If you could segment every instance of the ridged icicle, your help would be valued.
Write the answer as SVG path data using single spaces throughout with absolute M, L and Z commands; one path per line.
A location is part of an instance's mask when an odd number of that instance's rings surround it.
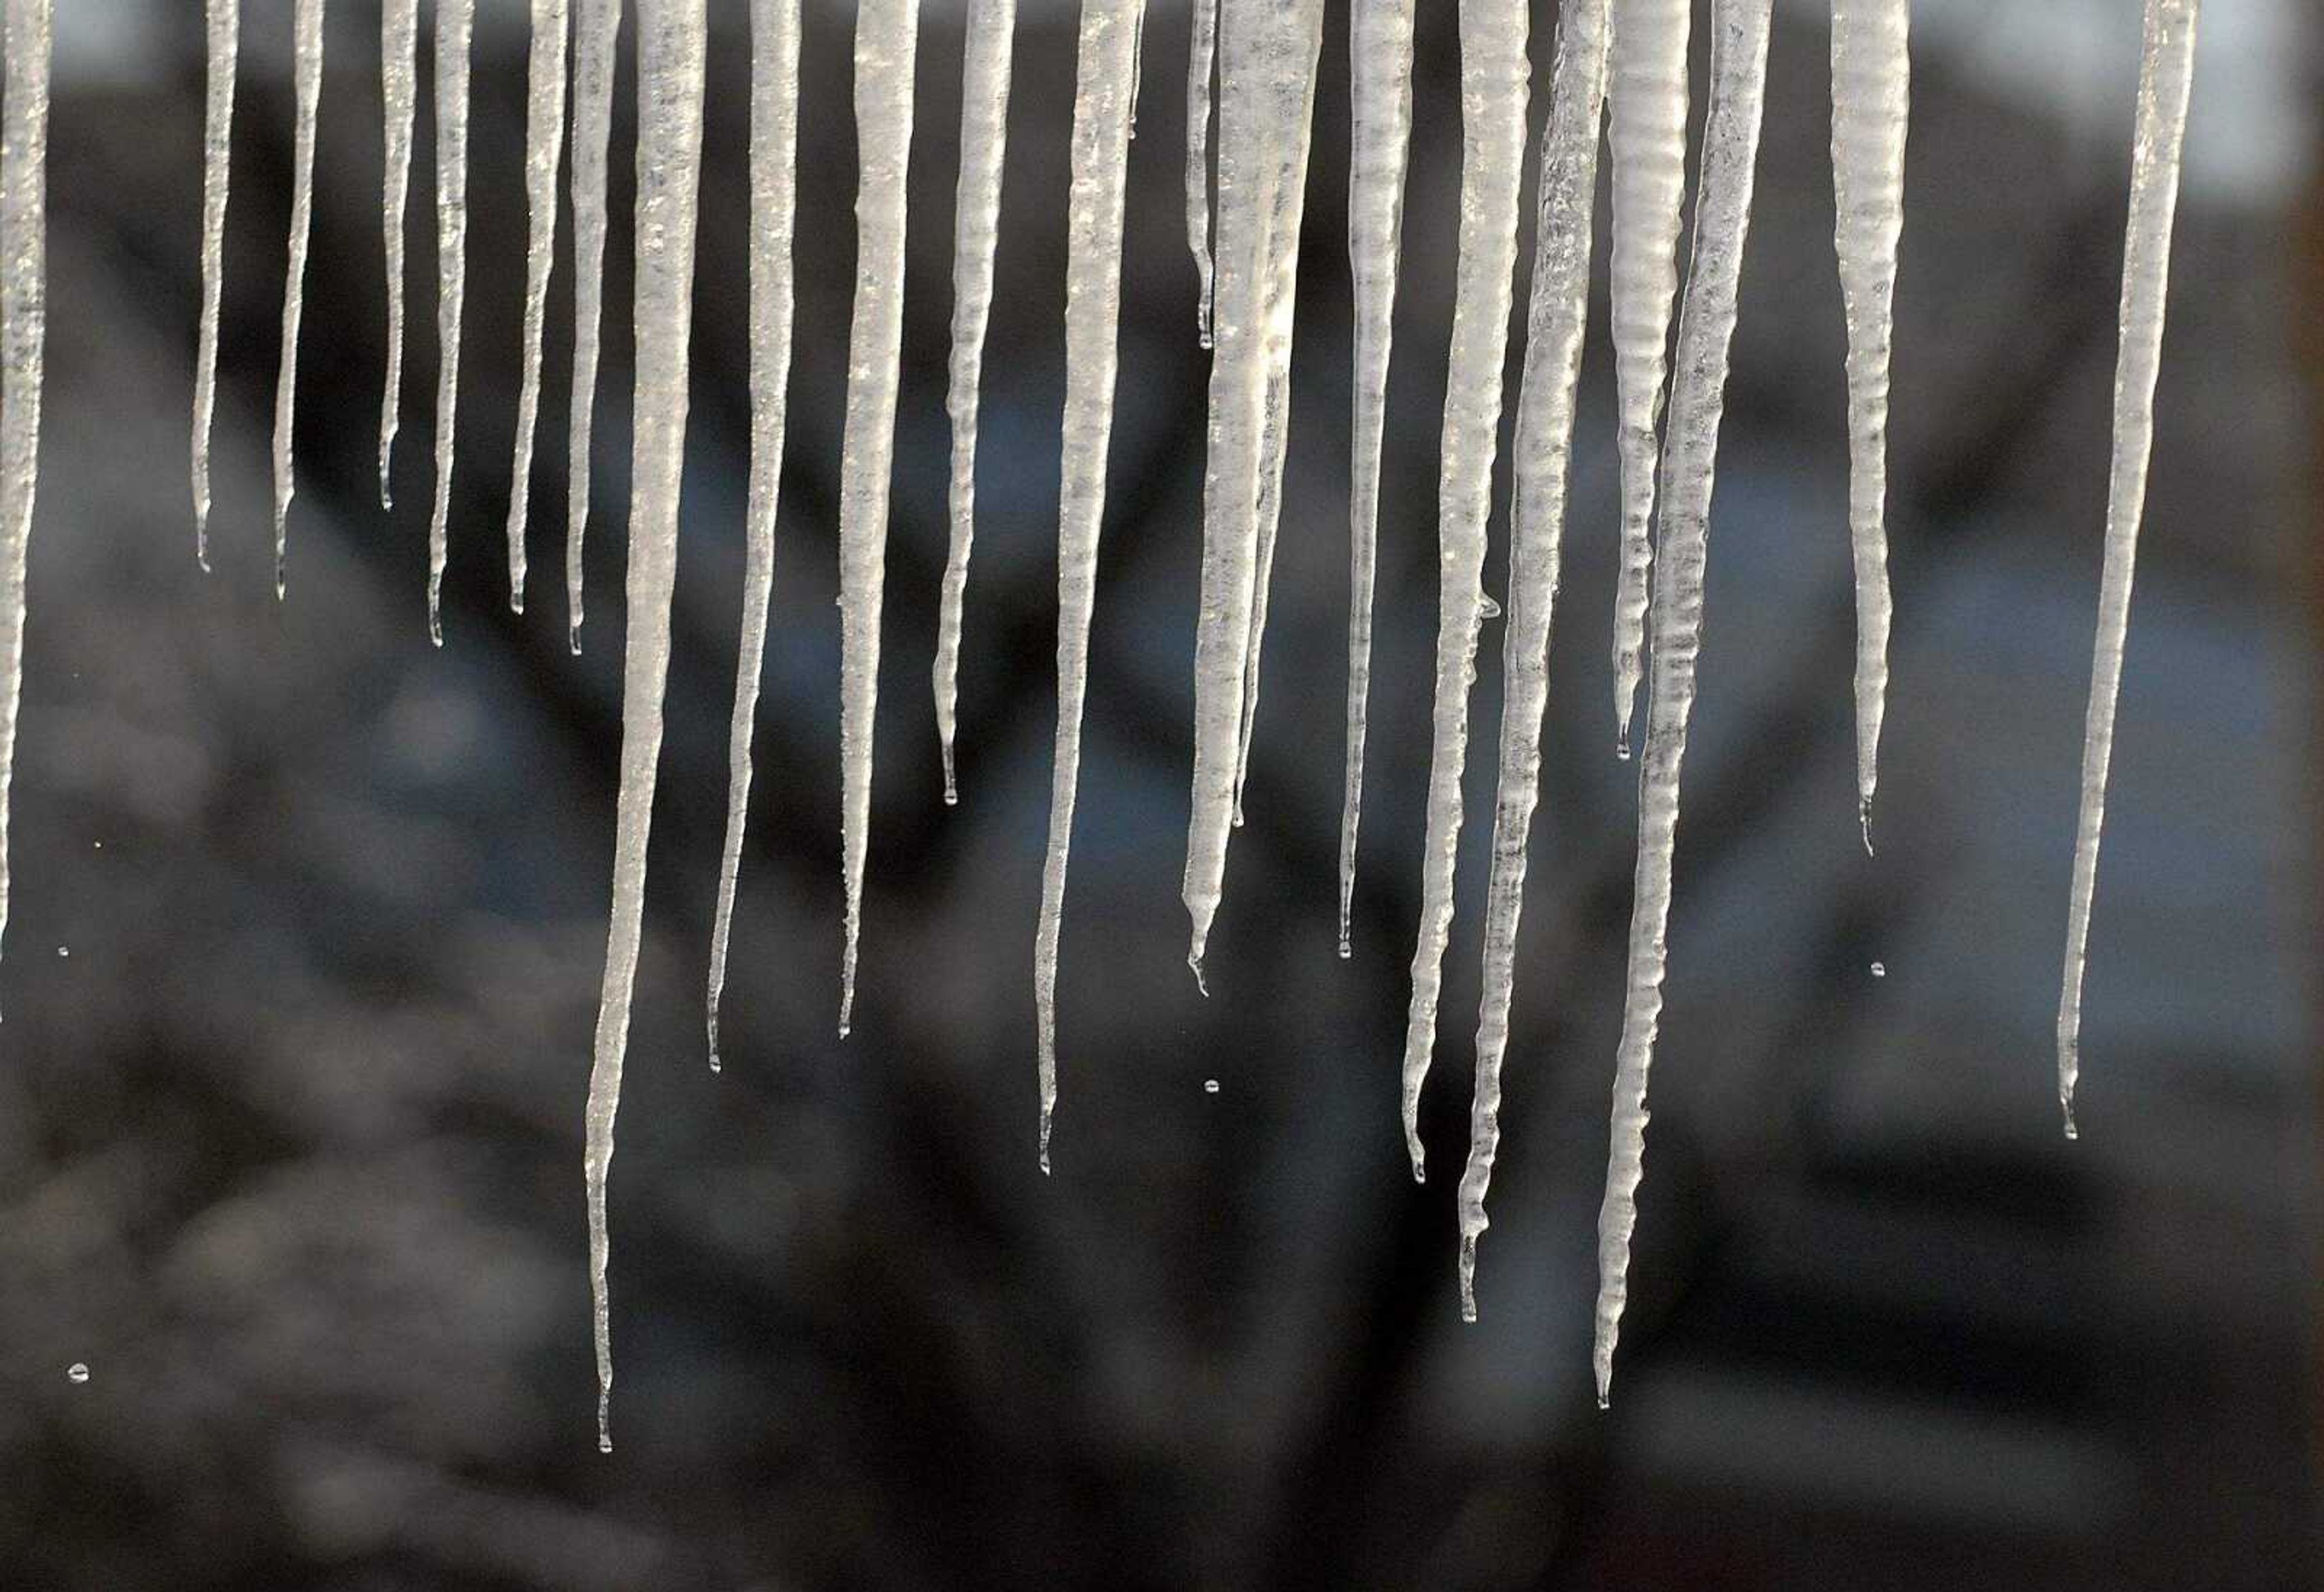
M 417 106 L 418 0 L 383 0 L 381 26 L 383 148 L 383 219 L 387 315 L 387 339 L 379 439 L 380 494 L 383 510 L 392 507 L 392 459 L 400 423 L 406 323 L 406 220 Z
M 298 359 L 306 270 L 311 231 L 316 140 L 324 56 L 324 0 L 298 0 L 294 11 L 294 48 L 295 116 L 292 199 L 273 434 L 273 498 L 274 588 L 279 600 L 285 593 L 287 554 L 287 521 L 295 483 L 293 457 Z
M 1213 107 L 1213 91 L 1221 0 L 1192 0 L 1187 90 L 1185 198 L 1190 251 L 1197 270 L 1197 330 L 1202 347 L 1208 349 L 1213 347 L 1213 314 L 1214 301 L 1211 183 L 1209 146 Z
M 239 0 L 206 0 L 206 94 L 201 264 L 202 285 L 192 429 L 191 480 L 197 526 L 197 560 L 205 572 L 210 568 L 207 531 L 211 504 L 210 454 L 217 388 L 217 370 L 223 282 L 224 236 L 229 193 L 231 141 L 238 51 Z
M 575 331 L 568 443 L 568 495 L 566 571 L 569 651 L 578 654 L 584 614 L 585 547 L 590 509 L 594 415 L 602 344 L 604 255 L 609 224 L 607 189 L 615 51 L 622 11 L 622 0 L 575 0 L 572 96 L 571 202 L 574 215 Z
M 511 481 L 511 502 L 507 530 L 512 609 L 522 613 L 526 576 L 526 541 L 530 491 L 541 384 L 542 344 L 558 219 L 558 180 L 564 145 L 569 17 L 567 0 L 532 0 L 525 163 L 528 200 L 528 242 L 521 380 Z
M 27 562 L 38 477 L 45 337 L 45 180 L 52 41 L 51 0 L 7 0 L 0 9 L 0 52 L 5 54 L 5 106 L 0 108 L 0 932 L 5 932 L 9 906 L 8 802 L 22 691 Z
M 447 565 L 466 279 L 470 57 L 475 0 L 438 0 L 434 69 L 437 149 L 438 322 L 439 361 L 434 429 L 436 480 L 430 535 L 428 602 L 430 641 L 441 646 L 440 591 Z

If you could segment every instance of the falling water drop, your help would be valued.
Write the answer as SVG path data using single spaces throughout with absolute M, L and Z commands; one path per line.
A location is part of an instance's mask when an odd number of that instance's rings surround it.
M 1875 960 L 1870 963 L 1869 969 L 1871 976 L 1877 979 L 1882 979 L 1886 976 L 1887 971 L 1885 963 L 1879 960 Z
M 76 1384 L 86 1384 L 90 1379 L 90 1369 L 84 1362 L 74 1362 L 68 1368 L 67 1373 L 68 1380 Z

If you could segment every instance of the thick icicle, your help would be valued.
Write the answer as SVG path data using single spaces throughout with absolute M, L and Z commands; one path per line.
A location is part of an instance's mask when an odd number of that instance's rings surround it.
M 850 1031 L 861 921 L 861 901 L 868 838 L 880 643 L 905 271 L 907 175 L 913 116 L 913 79 L 919 0 L 863 0 L 857 12 L 854 97 L 859 147 L 858 247 L 841 467 L 840 560 L 842 650 L 843 862 L 845 899 L 840 1034 Z
M 1675 254 L 1684 196 L 1691 0 L 1616 0 L 1610 49 L 1609 142 L 1613 162 L 1611 190 L 1611 322 L 1617 361 L 1621 510 L 1619 565 L 1612 646 L 1613 679 L 1618 753 L 1629 756 L 1632 708 L 1643 670 L 1650 569 L 1655 551 L 1651 529 L 1655 494 L 1656 429 L 1664 400 L 1665 350 L 1677 279 Z
M 1594 1370 L 1601 1406 L 1609 1396 L 1644 1155 L 1646 1088 L 1662 1004 L 1680 785 L 1702 638 L 1709 523 L 1719 431 L 1765 100 L 1770 0 L 1716 0 L 1713 13 L 1712 71 L 1692 255 L 1679 326 L 1668 427 L 1661 464 L 1660 570 L 1655 582 L 1649 714 L 1645 751 L 1623 1030 L 1617 1059 L 1607 1185 L 1600 1214 Z
M 1354 0 L 1351 9 L 1351 124 L 1349 208 L 1351 276 L 1354 301 L 1349 653 L 1344 790 L 1339 871 L 1339 951 L 1342 958 L 1351 955 L 1351 925 L 1367 731 L 1379 493 L 1390 349 L 1411 119 L 1415 0 Z
M 1831 42 L 1836 248 L 1848 327 L 1847 376 L 1850 464 L 1849 518 L 1858 628 L 1854 685 L 1859 813 L 1868 850 L 1887 680 L 1887 650 L 1892 617 L 1885 521 L 1886 461 L 1893 300 L 1903 215 L 1903 171 L 1909 102 L 1909 0 L 1833 0 Z
M 216 399 L 217 369 L 222 295 L 224 237 L 229 190 L 231 137 L 238 50 L 239 0 L 208 0 L 206 8 L 207 67 L 201 270 L 202 291 L 193 415 L 191 469 L 198 564 L 208 570 L 207 528 L 211 504 L 210 445 Z
M 1136 88 L 1136 60 L 1145 0 L 1084 0 L 1081 14 L 1069 190 L 1065 329 L 1066 383 L 1063 420 L 1059 548 L 1058 708 L 1048 834 L 1034 960 L 1038 1023 L 1040 1163 L 1045 1172 L 1056 1092 L 1056 986 L 1065 888 L 1077 786 L 1091 627 L 1115 392 L 1127 160 Z
M 382 76 L 383 115 L 383 225 L 387 304 L 387 343 L 379 442 L 381 501 L 383 509 L 392 508 L 392 458 L 400 422 L 406 319 L 406 218 L 417 103 L 418 0 L 383 0 L 382 14 Z
M 2066 1134 L 2076 1134 L 2073 1111 L 2088 939 L 2116 707 L 2122 678 L 2134 569 L 2153 433 L 2153 397 L 2158 374 L 2166 307 L 2169 264 L 2200 0 L 2147 0 L 2119 315 L 2120 327 L 2105 548 L 2091 687 L 2088 706 L 2067 940 L 2057 1030 L 2059 1093 Z
M 552 272 L 558 209 L 558 179 L 563 147 L 569 16 L 567 0 L 532 0 L 526 147 L 529 227 L 522 374 L 512 475 L 512 498 L 507 529 L 512 609 L 522 613 L 526 571 L 526 535 L 530 486 L 541 383 L 542 347 L 548 293 Z
M 576 0 L 572 79 L 573 122 L 570 183 L 575 234 L 575 332 L 568 458 L 568 520 L 566 561 L 569 649 L 577 655 L 584 612 L 584 551 L 589 514 L 593 421 L 601 347 L 603 263 L 609 220 L 607 193 L 614 66 L 623 0 Z
M 605 1196 L 641 931 L 649 837 L 663 720 L 686 429 L 706 38 L 705 0 L 639 0 L 635 319 L 637 346 L 621 760 L 609 939 L 587 1100 L 586 1170 L 601 1450 L 610 1451 L 609 1408 L 612 1366 L 607 1272 L 609 1246 Z
M 1402 1068 L 1402 1119 L 1415 1180 L 1425 1178 L 1425 1153 L 1418 1133 L 1418 1106 L 1433 1049 L 1443 955 L 1452 922 L 1468 726 L 1468 703 L 1486 597 L 1481 582 L 1516 262 L 1528 91 L 1527 11 L 1523 0 L 1462 0 L 1461 19 L 1463 153 L 1456 294 L 1442 437 L 1439 493 L 1440 606 L 1434 687 L 1432 751 L 1423 865 L 1423 897 Z
M 441 646 L 440 588 L 447 564 L 466 274 L 470 60 L 475 0 L 438 0 L 434 77 L 437 140 L 437 181 L 439 366 L 434 428 L 436 481 L 429 549 L 429 622 L 431 641 Z
M 947 804 L 957 800 L 954 762 L 955 710 L 964 595 L 973 547 L 979 391 L 983 348 L 992 296 L 1016 8 L 1015 0 L 973 0 L 969 9 L 964 50 L 960 169 L 957 181 L 954 259 L 954 304 L 947 407 L 952 427 L 948 556 L 941 590 L 939 631 L 933 672 L 933 690 Z
M 1212 100 L 1221 0 L 1193 0 L 1188 63 L 1185 196 L 1189 244 L 1198 274 L 1197 319 L 1199 338 L 1204 348 L 1213 347 L 1213 272 L 1211 212 L 1211 180 L 1209 149 Z
M 1559 578 L 1576 392 L 1588 304 L 1594 199 L 1608 72 L 1609 0 L 1572 0 L 1561 12 L 1551 116 L 1542 135 L 1536 245 L 1525 360 L 1513 439 L 1513 507 L 1501 728 L 1490 878 L 1485 914 L 1482 984 L 1469 1157 L 1459 1191 L 1461 1299 L 1464 1318 L 1476 1319 L 1474 1276 L 1478 1243 L 1488 1225 L 1485 1206 L 1499 1137 L 1500 1073 L 1507 1047 L 1530 826 L 1537 802 L 1542 727 L 1549 685 L 1548 655 Z
M 306 269 L 311 230 L 315 151 L 324 53 L 324 0 L 298 0 L 294 12 L 295 126 L 292 204 L 274 418 L 273 477 L 274 586 L 278 599 L 284 596 L 287 557 L 287 519 L 295 487 L 293 455 L 297 364 Z
M 51 0 L 7 0 L 0 14 L 0 51 L 5 51 L 5 108 L 0 110 L 0 931 L 5 931 L 9 902 L 8 797 L 21 699 L 28 551 L 37 482 L 45 330 L 45 184 L 52 32 Z
M 711 1069 L 719 1069 L 719 1014 L 752 774 L 752 746 L 771 594 L 795 300 L 792 245 L 795 217 L 800 15 L 799 0 L 752 0 L 752 79 L 750 301 L 751 458 L 746 514 L 747 551 L 734 701 L 730 735 L 730 792 L 707 984 L 707 1038 Z

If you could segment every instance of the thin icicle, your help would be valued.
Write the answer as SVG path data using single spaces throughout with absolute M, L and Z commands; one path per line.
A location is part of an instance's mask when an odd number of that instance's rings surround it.
M 863 0 L 857 12 L 854 97 L 859 147 L 858 247 L 841 467 L 840 532 L 841 542 L 843 838 L 845 919 L 839 1033 L 850 1032 L 861 922 L 861 902 L 868 839 L 879 659 L 905 268 L 907 175 L 913 116 L 913 79 L 919 0 Z
M 529 495 L 540 392 L 543 333 L 557 228 L 558 170 L 563 148 L 569 16 L 567 0 L 532 0 L 526 147 L 529 227 L 526 297 L 523 327 L 523 366 L 512 477 L 512 498 L 507 529 L 512 610 L 523 612 Z
M 1549 687 L 1548 656 L 1566 510 L 1572 426 L 1588 301 L 1594 199 L 1608 75 L 1609 0 L 1572 0 L 1561 13 L 1551 116 L 1542 134 L 1536 245 L 1526 353 L 1513 440 L 1513 505 L 1502 712 L 1491 870 L 1485 913 L 1482 984 L 1469 1157 L 1459 1191 L 1461 1300 L 1464 1319 L 1476 1319 L 1474 1279 L 1478 1243 L 1489 1224 L 1485 1206 L 1499 1139 L 1500 1077 L 1508 1040 L 1530 826 L 1537 802 L 1542 727 Z
M 1418 1107 L 1433 1050 L 1443 956 L 1452 923 L 1468 725 L 1468 703 L 1486 597 L 1481 582 L 1516 263 L 1528 87 L 1527 12 L 1524 0 L 1462 0 L 1460 11 L 1463 151 L 1456 292 L 1442 437 L 1439 497 L 1440 606 L 1434 689 L 1432 749 L 1423 867 L 1423 896 L 1402 1067 L 1402 1120 L 1415 1179 L 1425 1179 L 1425 1153 L 1418 1133 Z
M 576 0 L 574 23 L 571 192 L 575 233 L 575 334 L 568 458 L 568 521 L 566 556 L 569 649 L 577 655 L 584 613 L 584 553 L 590 500 L 593 421 L 601 351 L 604 256 L 609 220 L 607 195 L 615 51 L 622 11 L 622 0 Z
M 28 551 L 37 481 L 43 376 L 45 316 L 45 180 L 51 51 L 51 0 L 7 0 L 0 14 L 0 51 L 5 51 L 5 109 L 0 109 L 0 931 L 5 931 L 9 904 L 8 797 L 21 700 Z
M 1909 106 L 1909 0 L 1833 0 L 1831 42 L 1836 247 L 1848 332 L 1847 375 L 1850 463 L 1849 519 L 1858 627 L 1854 688 L 1859 816 L 1868 852 L 1888 671 L 1887 649 L 1892 620 L 1885 521 L 1886 430 L 1893 321 L 1892 304 L 1903 217 L 1904 160 Z
M 1685 151 L 1689 94 L 1687 63 L 1692 0 L 1616 0 L 1610 49 L 1609 143 L 1613 159 L 1611 321 L 1617 360 L 1621 509 L 1619 565 L 1612 647 L 1613 685 L 1619 755 L 1629 756 L 1631 715 L 1643 671 L 1650 569 L 1655 552 L 1651 529 L 1655 494 L 1656 427 L 1664 402 L 1665 355 L 1676 280 L 1676 248 L 1685 193 Z
M 1200 345 L 1207 350 L 1213 346 L 1213 322 L 1214 293 L 1211 212 L 1211 177 L 1208 148 L 1212 118 L 1212 92 L 1220 18 L 1220 0 L 1193 0 L 1188 64 L 1185 189 L 1186 212 L 1190 248 L 1198 273 L 1197 322 Z
M 1118 330 L 1128 150 L 1135 102 L 1137 54 L 1145 0 L 1084 0 L 1081 13 L 1069 191 L 1065 325 L 1066 384 L 1062 430 L 1059 560 L 1058 708 L 1048 836 L 1034 959 L 1038 1023 L 1040 1165 L 1045 1173 L 1056 1093 L 1056 987 L 1065 888 L 1076 794 L 1089 645 L 1118 361 Z
M 292 205 L 281 331 L 281 360 L 274 413 L 273 474 L 274 587 L 279 600 L 286 589 L 287 520 L 295 488 L 293 458 L 297 365 L 305 277 L 311 230 L 315 151 L 324 53 L 324 0 L 298 0 L 294 12 L 295 128 Z
M 1609 1398 L 1644 1154 L 1646 1088 L 1662 1004 L 1681 777 L 1702 640 L 1709 523 L 1720 426 L 1764 106 L 1771 0 L 1715 0 L 1711 83 L 1692 262 L 1679 324 L 1668 429 L 1661 462 L 1660 568 L 1655 585 L 1649 713 L 1641 782 L 1640 825 L 1628 949 L 1624 1024 L 1617 1059 L 1608 1178 L 1600 1216 L 1594 1369 L 1600 1405 Z
M 438 0 L 434 77 L 436 118 L 439 366 L 435 419 L 436 486 L 429 544 L 429 623 L 431 642 L 441 646 L 440 591 L 447 563 L 466 275 L 470 60 L 475 0 Z
M 2057 1027 L 2059 1091 L 2066 1136 L 2076 1134 L 2073 1110 L 2089 930 L 2116 715 L 2122 677 L 2135 556 L 2153 434 L 2153 396 L 2158 375 L 2167 299 L 2170 254 L 2200 0 L 2148 0 L 2145 11 L 2119 320 L 2120 328 L 2104 559 L 2090 692 L 2088 705 L 2068 933 Z
M 1415 0 L 1354 0 L 1351 11 L 1351 129 L 1349 208 L 1351 274 L 1354 303 L 1349 655 L 1344 790 L 1339 871 L 1339 955 L 1351 956 L 1351 925 L 1367 731 L 1379 494 L 1388 380 L 1411 118 Z
M 388 317 L 385 376 L 383 392 L 379 449 L 382 509 L 392 509 L 392 459 L 400 422 L 406 319 L 406 218 L 417 103 L 418 0 L 383 0 L 382 14 L 382 77 L 383 112 L 383 226 Z
M 640 0 L 635 303 L 637 342 L 622 745 L 609 939 L 587 1100 L 586 1170 L 601 1450 L 610 1451 L 611 1342 L 607 1273 L 609 1246 L 605 1196 L 641 938 L 650 827 L 663 720 L 685 439 L 706 42 L 705 0 Z
M 229 190 L 231 138 L 238 51 L 239 0 L 208 0 L 206 10 L 207 67 L 201 270 L 202 292 L 193 416 L 191 468 L 198 563 L 206 572 L 209 568 L 207 530 L 211 504 L 210 461 L 223 280 L 224 236 Z
M 1016 7 L 1015 0 L 973 0 L 968 15 L 964 50 L 960 167 L 956 189 L 952 338 L 947 407 L 952 427 L 949 495 L 950 544 L 941 592 L 939 629 L 932 686 L 947 805 L 957 801 L 954 759 L 955 713 L 964 593 L 973 547 L 979 390 L 986 330 L 992 297 Z
M 752 90 L 750 260 L 751 458 L 746 516 L 747 551 L 734 701 L 730 735 L 730 793 L 707 985 L 707 1039 L 711 1069 L 720 1069 L 719 1015 L 752 774 L 752 746 L 771 594 L 795 300 L 792 247 L 795 218 L 800 14 L 798 0 L 752 0 Z

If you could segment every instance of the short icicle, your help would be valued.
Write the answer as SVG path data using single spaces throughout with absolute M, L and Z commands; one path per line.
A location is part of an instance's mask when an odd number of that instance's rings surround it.
M 38 474 L 45 334 L 45 180 L 52 40 L 51 0 L 6 0 L 0 11 L 0 53 L 5 53 L 5 106 L 0 109 L 0 932 L 5 932 L 9 905 L 8 798 L 21 701 L 28 552 Z
M 575 0 L 572 97 L 571 204 L 574 215 L 575 330 L 568 447 L 568 513 L 566 566 L 569 651 L 577 655 L 584 614 L 584 554 L 590 506 L 594 412 L 602 346 L 604 257 L 609 223 L 607 188 L 615 55 L 623 0 Z
M 434 430 L 436 481 L 430 534 L 428 601 L 430 640 L 441 646 L 440 593 L 447 565 L 466 279 L 470 64 L 475 0 L 438 0 L 434 77 L 436 117 L 439 365 Z
M 1599 1225 L 1599 1285 L 1593 1362 L 1600 1404 L 1607 1402 L 1622 1311 L 1647 1117 L 1646 1097 L 1663 998 L 1681 777 L 1702 643 L 1709 523 L 1720 426 L 1763 115 L 1771 0 L 1716 0 L 1712 14 L 1712 73 L 1692 262 L 1679 325 L 1672 397 L 1659 484 L 1661 567 L 1655 584 L 1650 690 L 1623 1026 L 1617 1059 L 1607 1183 Z
M 532 0 L 525 162 L 529 226 L 521 384 L 511 481 L 511 502 L 507 528 L 512 610 L 523 611 L 529 495 L 541 385 L 542 344 L 558 219 L 558 180 L 564 145 L 569 19 L 568 0 Z
M 211 503 L 210 461 L 222 299 L 224 240 L 229 191 L 231 143 L 239 38 L 239 0 L 206 0 L 207 60 L 201 263 L 202 285 L 192 429 L 191 478 L 196 523 L 198 564 L 206 571 L 210 569 L 207 532 Z
M 2123 671 L 2135 562 L 2153 435 L 2153 398 L 2159 370 L 2166 307 L 2170 257 L 2200 0 L 2148 0 L 2145 9 L 2120 310 L 2111 464 L 2098 625 L 2086 725 L 2067 940 L 2057 1027 L 2058 1085 L 2065 1134 L 2075 1137 L 2074 1102 L 2088 941 L 2116 716 Z
M 294 442 L 298 355 L 306 270 L 311 233 L 317 127 L 324 58 L 324 0 L 297 0 L 294 14 L 295 120 L 292 202 L 273 430 L 273 493 L 274 590 L 279 600 L 286 591 L 288 515 L 295 490 L 293 447 Z
M 601 1451 L 611 1452 L 610 1397 L 613 1375 L 607 1270 L 609 1245 L 605 1197 L 641 933 L 650 828 L 663 723 L 686 430 L 706 39 L 705 0 L 639 0 L 635 319 L 637 345 L 622 743 L 608 947 L 587 1097 L 586 1173 Z
M 400 424 L 406 320 L 406 221 L 417 106 L 418 0 L 383 0 L 382 10 L 382 69 L 383 143 L 383 217 L 387 314 L 387 340 L 379 437 L 380 494 L 383 510 L 392 508 L 392 460 Z
M 1213 316 L 1214 294 L 1209 142 L 1213 111 L 1212 98 L 1221 0 L 1193 0 L 1188 61 L 1185 187 L 1185 203 L 1190 250 L 1197 271 L 1197 329 L 1201 346 L 1207 350 L 1213 346 Z

